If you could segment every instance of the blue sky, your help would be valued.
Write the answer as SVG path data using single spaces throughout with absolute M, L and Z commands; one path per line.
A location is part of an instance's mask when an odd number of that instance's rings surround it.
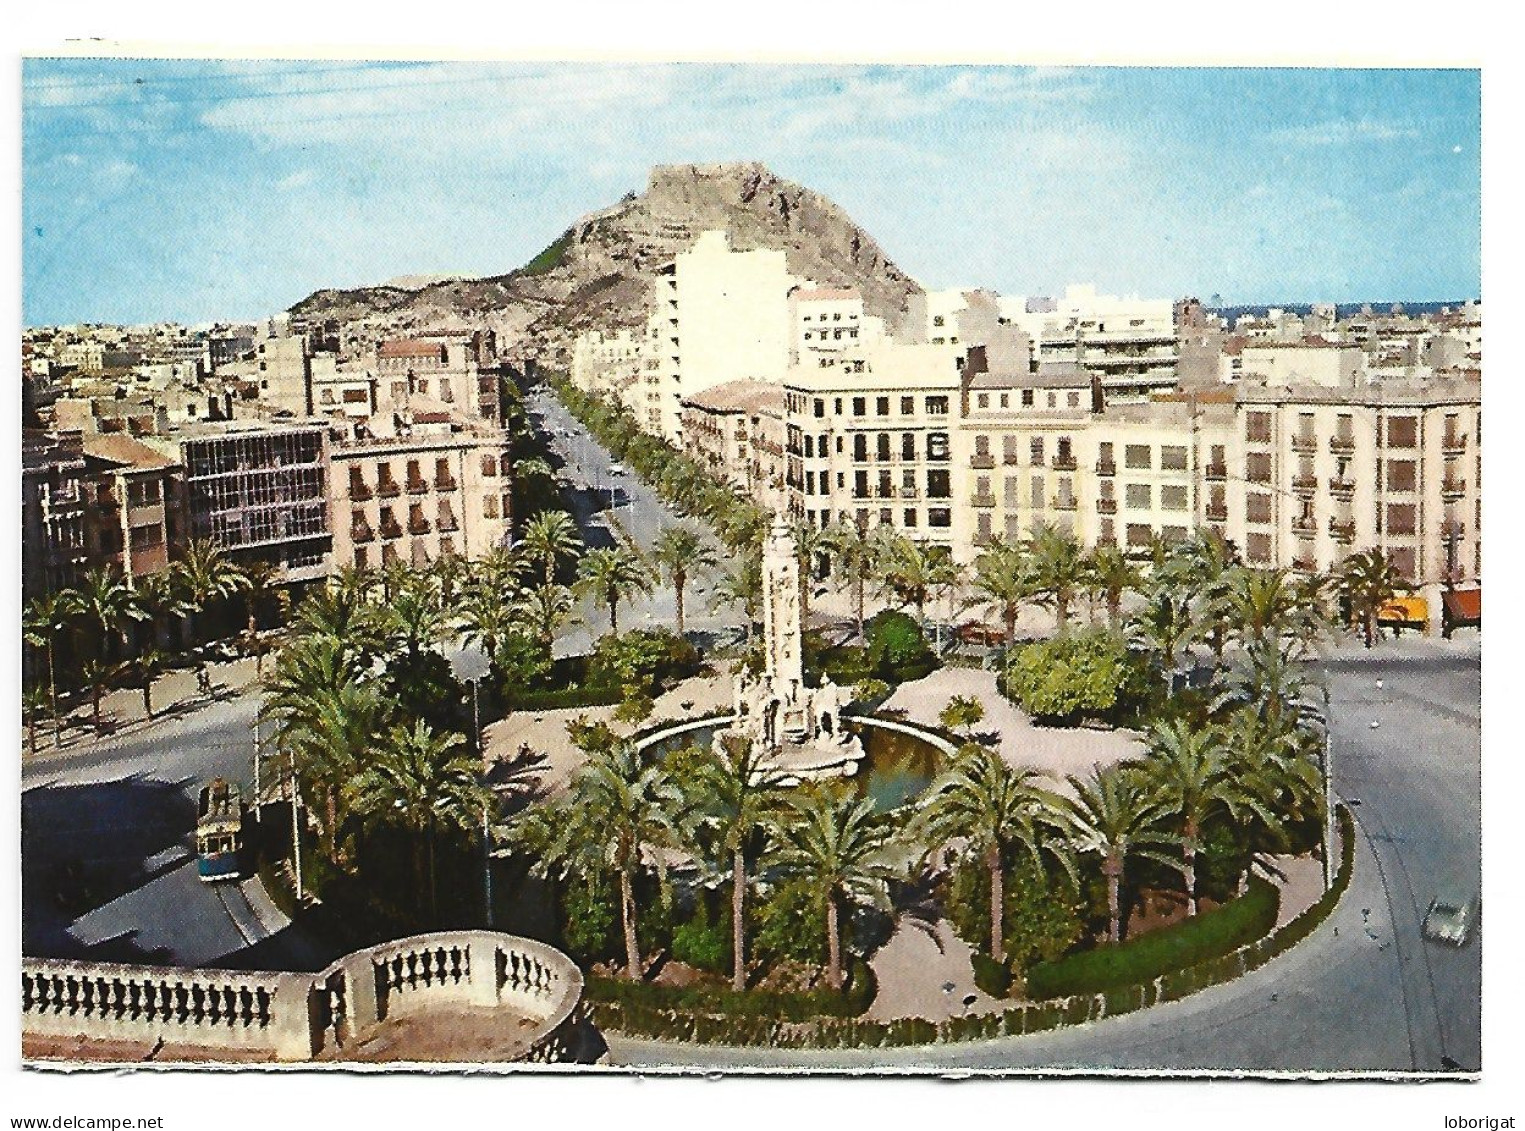
M 27 323 L 253 318 L 288 306 L 319 286 L 358 286 L 409 273 L 498 274 L 521 265 L 580 215 L 642 188 L 652 163 L 753 159 L 836 200 L 911 274 L 932 287 L 984 285 L 1008 293 L 1053 293 L 1072 280 L 1158 297 L 1220 294 L 1226 302 L 1444 300 L 1480 294 L 1480 91 L 1477 71 L 945 67 L 60 60 L 28 60 L 23 67 L 23 320 Z

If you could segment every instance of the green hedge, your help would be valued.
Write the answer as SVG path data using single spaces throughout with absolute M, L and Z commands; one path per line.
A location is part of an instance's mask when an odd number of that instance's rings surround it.
M 1214 909 L 1114 946 L 1109 945 L 1033 965 L 1027 976 L 1028 995 L 1038 999 L 1099 992 L 1149 981 L 1168 972 L 1185 969 L 1216 958 L 1265 936 L 1275 925 L 1279 904 L 1279 892 L 1273 885 L 1257 877 L 1251 880 L 1248 893 Z
M 587 707 L 609 706 L 619 704 L 623 699 L 622 689 L 616 686 L 588 686 L 557 690 L 520 692 L 506 697 L 504 706 L 507 711 L 532 711 Z
M 998 1012 L 950 1018 L 937 1022 L 911 1018 L 879 1023 L 856 1017 L 819 1017 L 802 1023 L 761 1016 L 728 1017 L 683 1012 L 652 1006 L 593 1001 L 594 1021 L 601 1027 L 638 1037 L 699 1043 L 803 1049 L 892 1047 L 991 1039 L 1047 1031 L 1134 1011 L 1183 997 L 1257 969 L 1310 934 L 1330 914 L 1349 885 L 1353 868 L 1355 829 L 1350 812 L 1343 805 L 1336 811 L 1342 835 L 1341 862 L 1329 892 L 1285 927 L 1226 954 L 1131 985 L 1116 986 L 1102 992 L 1023 1003 Z
M 841 993 L 826 988 L 810 991 L 749 990 L 738 992 L 725 985 L 702 985 L 673 987 L 589 973 L 586 979 L 584 997 L 594 1008 L 617 1005 L 626 1017 L 664 1023 L 665 1015 L 687 1014 L 730 1019 L 781 1021 L 804 1021 L 821 1017 L 853 1017 L 867 1010 L 877 992 L 877 982 L 868 964 L 860 960 L 849 966 L 847 988 Z
M 1009 997 L 1014 975 L 1005 963 L 999 963 L 981 951 L 975 950 L 971 955 L 975 984 L 981 991 L 994 998 L 1003 999 Z

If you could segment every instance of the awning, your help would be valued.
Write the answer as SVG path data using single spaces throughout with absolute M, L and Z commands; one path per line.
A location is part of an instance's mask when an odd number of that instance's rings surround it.
M 1382 607 L 1378 614 L 1378 622 L 1403 624 L 1407 623 L 1424 624 L 1428 622 L 1428 604 L 1425 598 L 1411 595 L 1395 597 Z
M 1455 590 L 1444 593 L 1444 605 L 1447 618 L 1454 624 L 1481 624 L 1481 592 L 1480 587 L 1475 589 Z

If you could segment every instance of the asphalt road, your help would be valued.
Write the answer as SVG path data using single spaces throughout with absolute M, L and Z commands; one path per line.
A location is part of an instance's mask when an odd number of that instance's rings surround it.
M 1221 1073 L 1240 1071 L 1361 1073 L 1446 1071 L 1448 1059 L 1464 1070 L 1480 1070 L 1480 938 L 1458 951 L 1422 941 L 1419 927 L 1433 889 L 1447 883 L 1479 888 L 1480 662 L 1476 641 L 1439 642 L 1388 643 L 1371 656 L 1349 649 L 1327 666 L 1333 722 L 1336 791 L 1357 801 L 1359 832 L 1353 882 L 1335 915 L 1301 945 L 1242 979 L 1154 1009 L 1063 1031 L 987 1042 L 903 1049 L 808 1053 L 772 1050 L 683 1047 L 607 1035 L 612 1064 L 633 1068 L 856 1069 L 1008 1070 L 1047 1069 L 1078 1071 L 1165 1069 Z
M 209 778 L 221 776 L 251 790 L 256 695 L 247 692 L 74 752 L 28 759 L 22 770 L 23 953 L 32 956 L 79 958 L 169 965 L 234 967 L 288 962 L 298 967 L 321 965 L 325 954 L 318 944 L 286 925 L 254 878 L 238 883 L 205 884 L 196 875 L 194 845 L 197 793 Z
M 531 393 L 526 400 L 532 423 L 541 431 L 559 463 L 563 497 L 590 549 L 612 546 L 619 540 L 627 540 L 649 553 L 663 528 L 681 523 L 658 495 L 632 472 L 611 474 L 612 457 L 548 390 Z M 702 573 L 688 581 L 685 599 L 685 629 L 691 633 L 730 633 L 739 622 L 739 610 L 710 610 L 713 578 Z M 649 596 L 622 603 L 619 612 L 621 629 L 676 625 L 676 598 L 670 587 L 660 582 Z M 589 651 L 595 638 L 609 629 L 608 611 L 588 597 L 579 604 L 580 623 L 572 624 L 557 641 L 557 655 L 571 655 Z M 719 547 L 701 521 L 689 520 L 690 525 Z

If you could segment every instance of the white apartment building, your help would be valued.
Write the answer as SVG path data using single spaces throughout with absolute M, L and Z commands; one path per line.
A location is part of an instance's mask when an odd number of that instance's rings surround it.
M 681 445 L 682 400 L 715 385 L 738 380 L 779 381 L 787 370 L 793 341 L 788 294 L 798 281 L 788 274 L 784 252 L 771 250 L 732 251 L 725 231 L 705 231 L 692 247 L 658 272 L 655 288 L 653 322 L 658 334 L 652 345 L 656 351 L 662 435 Z
M 793 328 L 792 363 L 811 352 L 834 353 L 856 350 L 878 340 L 883 334 L 882 321 L 865 315 L 861 296 L 855 289 L 800 286 L 789 294 L 790 317 Z
M 592 394 L 613 396 L 638 422 L 642 428 L 654 434 L 662 434 L 659 357 L 654 348 L 661 334 L 657 318 L 653 315 L 645 332 L 622 329 L 610 332 L 598 330 L 585 331 L 575 340 L 571 361 L 570 378 L 575 387 Z
M 1179 353 L 1175 323 L 1175 304 L 1170 300 L 1099 294 L 1093 284 L 1069 284 L 1061 300 L 1003 296 L 999 301 L 1001 317 L 1007 324 L 1017 326 L 1036 343 L 1040 361 L 1076 363 L 1101 375 L 1103 390 L 1109 402 L 1142 401 L 1153 392 L 1174 388 L 1177 379 L 1176 364 Z

